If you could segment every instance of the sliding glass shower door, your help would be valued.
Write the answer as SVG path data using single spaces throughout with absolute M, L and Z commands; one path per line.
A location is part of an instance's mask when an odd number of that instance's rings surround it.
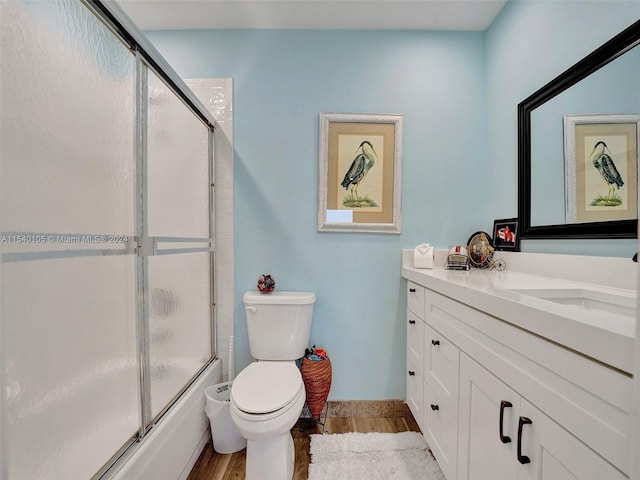
M 209 213 L 210 205 L 209 195 L 213 174 L 209 157 L 209 130 L 184 104 L 153 71 L 149 70 L 147 76 L 147 92 L 148 99 L 146 147 L 146 181 L 147 200 L 145 234 L 156 240 L 156 255 L 147 258 L 145 272 L 147 280 L 150 377 L 150 419 L 155 419 L 211 356 L 212 338 L 211 256 L 209 252 L 209 238 L 213 236 Z
M 214 356 L 212 337 L 213 262 L 211 126 L 207 126 L 130 44 L 126 43 L 83 3 L 71 0 L 1 2 L 2 65 L 1 76 L 0 227 L 1 277 L 2 453 L 5 479 L 89 479 L 100 475 L 121 454 L 141 437 Z

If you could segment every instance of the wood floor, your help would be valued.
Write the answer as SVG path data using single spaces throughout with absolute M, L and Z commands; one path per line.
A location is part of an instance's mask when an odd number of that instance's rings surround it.
M 218 454 L 214 450 L 210 441 L 204 449 L 187 480 L 245 480 L 245 450 L 232 454 Z M 420 431 L 415 421 L 411 416 L 395 418 L 341 417 L 331 417 L 326 419 L 325 428 L 326 433 L 369 432 L 395 433 L 406 431 Z M 295 463 L 293 480 L 307 480 L 308 476 L 310 434 L 322 433 L 322 426 L 316 423 L 301 419 L 292 430 L 295 450 Z

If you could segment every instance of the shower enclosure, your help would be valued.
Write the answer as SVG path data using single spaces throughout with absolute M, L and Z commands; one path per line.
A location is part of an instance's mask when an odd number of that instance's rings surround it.
M 1 269 L 0 347 L 2 390 L 2 479 L 82 479 L 99 478 L 153 429 L 162 416 L 215 357 L 214 318 L 213 119 L 151 47 L 144 44 L 116 8 L 100 1 L 41 0 L 1 2 L 1 130 L 0 183 Z

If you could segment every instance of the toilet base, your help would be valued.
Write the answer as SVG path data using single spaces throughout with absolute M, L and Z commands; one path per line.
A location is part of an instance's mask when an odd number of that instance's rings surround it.
M 277 437 L 273 437 L 262 440 L 247 440 L 246 461 L 246 475 L 245 480 L 291 480 L 293 475 L 295 456 L 293 439 L 291 434 L 288 430 L 286 433 Z

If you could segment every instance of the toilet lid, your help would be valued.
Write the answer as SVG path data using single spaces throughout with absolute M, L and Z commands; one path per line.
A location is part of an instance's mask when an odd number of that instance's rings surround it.
M 231 392 L 231 400 L 237 408 L 248 413 L 260 414 L 279 410 L 294 399 L 303 387 L 302 377 L 298 368 L 293 362 L 279 362 L 263 361 L 252 363 L 242 371 L 233 382 Z

